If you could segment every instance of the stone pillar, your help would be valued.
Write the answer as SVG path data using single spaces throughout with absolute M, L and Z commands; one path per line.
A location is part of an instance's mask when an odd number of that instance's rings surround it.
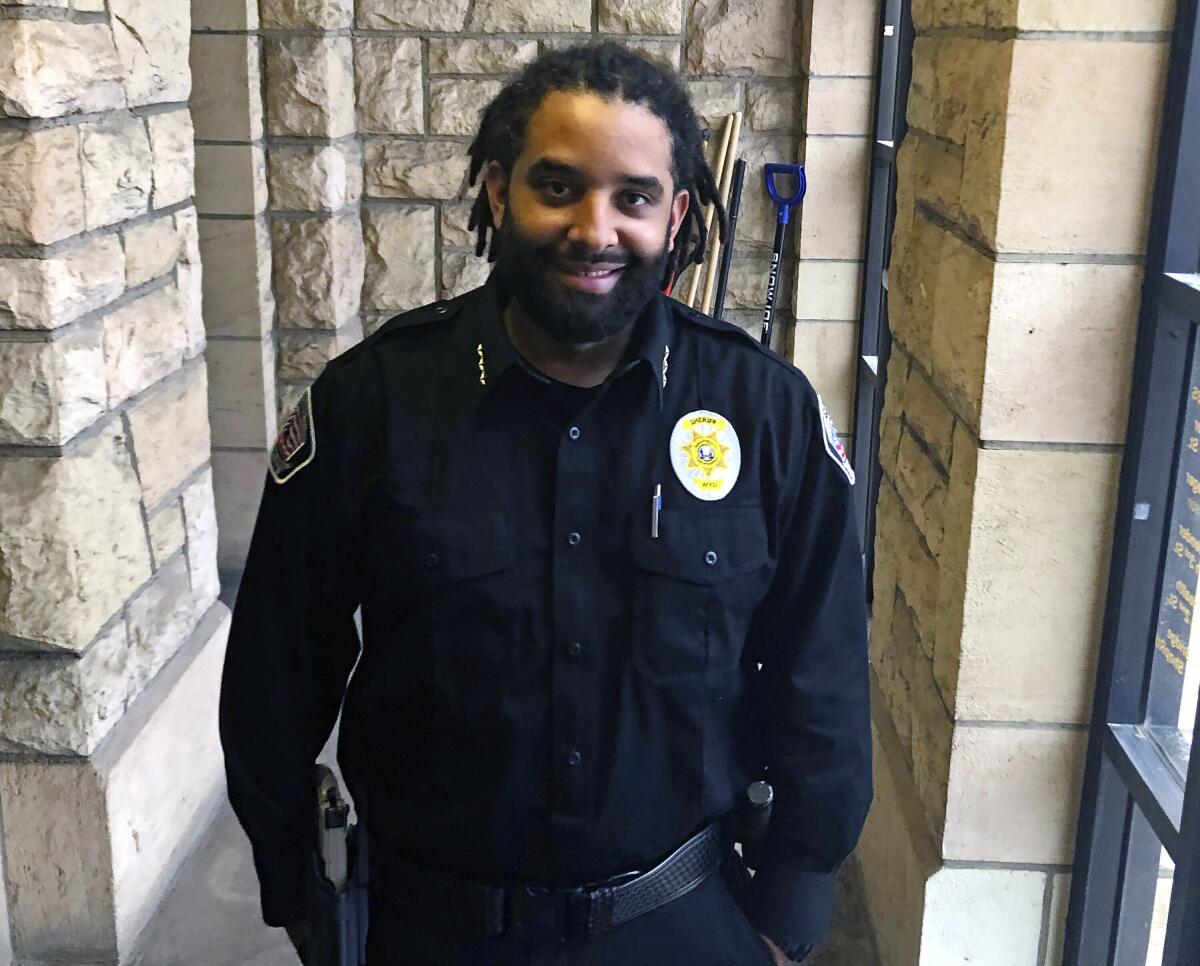
M 873 143 L 872 129 L 880 0 L 809 0 L 803 6 L 801 123 L 804 131 L 803 154 L 809 188 L 793 237 L 798 261 L 795 292 L 795 325 L 791 348 L 792 360 L 813 382 L 848 446 L 852 441 L 866 219 Z
M 190 104 L 195 125 L 200 248 L 205 268 L 203 298 L 208 344 L 209 387 L 215 502 L 221 531 L 217 561 L 228 583 L 242 568 L 261 492 L 268 450 L 276 432 L 274 308 L 263 115 L 262 49 L 256 0 L 192 0 L 193 12 L 191 58 L 193 85 Z
M 900 154 L 896 228 L 890 275 L 890 312 L 894 339 L 881 437 L 884 478 L 879 497 L 871 636 L 877 734 L 877 798 L 859 851 L 868 901 L 885 962 L 1050 965 L 1059 959 L 1104 596 L 1129 385 L 1171 9 L 1169 1 L 1064 5 L 991 1 L 913 4 L 917 35 L 906 141 Z
M 222 783 L 216 724 L 217 685 L 228 612 L 218 601 L 213 502 L 190 115 L 187 6 L 139 0 L 65 0 L 43 6 L 0 7 L 0 650 L 0 839 L 5 887 L 0 920 L 0 961 L 115 962 L 126 955 Z

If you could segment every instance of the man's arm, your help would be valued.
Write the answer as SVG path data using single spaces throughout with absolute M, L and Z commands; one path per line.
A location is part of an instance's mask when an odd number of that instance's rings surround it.
M 754 619 L 747 644 L 751 655 L 762 664 L 767 775 L 775 790 L 773 817 L 765 837 L 747 846 L 747 861 L 757 871 L 750 886 L 747 913 L 759 930 L 792 956 L 824 939 L 832 917 L 836 874 L 859 837 L 872 796 L 871 748 L 864 579 L 848 469 L 832 429 L 814 402 L 805 401 L 798 420 L 803 469 L 780 540 L 778 565 L 773 585 Z
M 358 604 L 356 498 L 346 489 L 356 439 L 346 437 L 356 429 L 338 407 L 345 404 L 323 376 L 283 425 L 275 447 L 232 620 L 220 695 L 220 731 L 231 803 L 250 839 L 259 880 L 264 921 L 273 926 L 292 925 L 305 917 L 305 883 L 315 831 L 314 762 L 336 719 L 345 685 L 360 647 L 352 616 Z

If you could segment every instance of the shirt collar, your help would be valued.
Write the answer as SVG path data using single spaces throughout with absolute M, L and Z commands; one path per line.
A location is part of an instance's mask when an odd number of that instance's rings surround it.
M 511 344 L 503 323 L 503 312 L 509 296 L 494 271 L 480 291 L 480 304 L 474 333 L 481 385 L 490 393 L 511 366 L 519 365 L 540 381 L 550 381 L 525 361 Z M 613 375 L 619 375 L 642 364 L 646 365 L 656 388 L 656 401 L 661 412 L 668 374 L 672 321 L 665 294 L 654 297 L 636 324 L 624 357 L 616 366 Z

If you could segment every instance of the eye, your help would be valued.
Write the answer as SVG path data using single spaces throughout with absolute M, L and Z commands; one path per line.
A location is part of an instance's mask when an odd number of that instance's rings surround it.
M 626 207 L 633 208 L 643 207 L 651 204 L 651 198 L 647 195 L 643 193 L 634 191 L 625 191 L 622 196 L 623 203 Z
M 550 180 L 543 182 L 540 186 L 540 190 L 549 196 L 557 199 L 566 198 L 570 193 L 570 186 L 563 181 L 559 180 Z

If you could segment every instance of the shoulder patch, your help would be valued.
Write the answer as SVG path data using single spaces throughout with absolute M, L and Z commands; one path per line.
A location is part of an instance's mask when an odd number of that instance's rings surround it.
M 269 468 L 272 477 L 277 484 L 284 484 L 314 459 L 316 454 L 316 435 L 312 413 L 311 388 L 309 388 L 283 423 L 270 453 Z
M 852 486 L 855 482 L 855 474 L 852 468 L 850 460 L 824 403 L 818 394 L 817 398 L 819 407 L 822 425 L 824 447 L 827 453 L 847 478 Z

